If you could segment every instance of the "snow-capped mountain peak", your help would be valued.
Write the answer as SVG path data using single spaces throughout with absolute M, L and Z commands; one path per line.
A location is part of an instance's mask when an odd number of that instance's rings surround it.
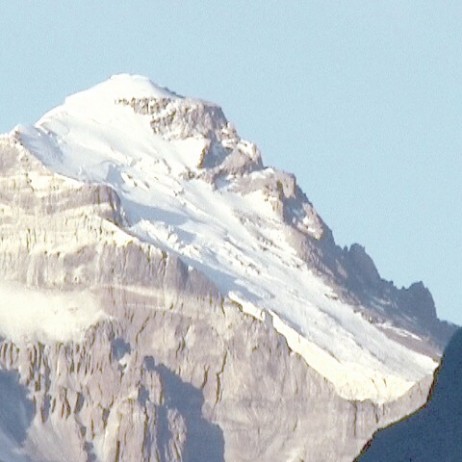
M 95 104 L 105 101 L 109 102 L 113 102 L 119 99 L 144 98 L 171 99 L 181 99 L 182 97 L 171 91 L 152 82 L 149 78 L 140 75 L 122 74 L 117 74 L 112 76 L 107 80 L 81 92 L 75 94 L 66 98 L 66 103 L 75 103 L 84 100 L 93 100 Z
M 139 76 L 120 75 L 70 97 L 31 126 L 20 126 L 0 139 L 0 388 L 5 399 L 0 402 L 0 458 L 6 462 L 152 460 L 172 461 L 187 460 L 297 460 L 350 462 L 376 429 L 412 411 L 424 402 L 440 346 L 446 342 L 454 327 L 438 321 L 431 294 L 422 283 L 401 289 L 384 280 L 363 247 L 338 248 L 331 232 L 297 184 L 295 176 L 264 165 L 258 147 L 240 137 L 219 106 L 197 99 L 179 97 Z
M 219 289 L 245 312 L 271 323 L 287 340 L 292 349 L 303 356 L 307 363 L 334 384 L 340 396 L 351 399 L 370 399 L 381 403 L 397 398 L 423 377 L 432 372 L 436 364 L 431 357 L 408 348 L 395 338 L 423 340 L 405 330 L 371 323 L 364 315 L 360 306 L 338 293 L 333 281 L 341 277 L 349 278 L 347 269 L 342 269 L 345 257 L 335 245 L 330 232 L 297 185 L 293 176 L 263 166 L 259 150 L 255 145 L 240 138 L 219 107 L 199 100 L 179 97 L 139 76 L 118 75 L 88 90 L 67 98 L 63 105 L 49 112 L 34 127 L 18 127 L 16 133 L 22 144 L 47 166 L 56 172 L 80 181 L 103 184 L 113 188 L 120 198 L 124 215 L 123 229 L 140 239 L 179 257 L 191 267 L 203 272 Z

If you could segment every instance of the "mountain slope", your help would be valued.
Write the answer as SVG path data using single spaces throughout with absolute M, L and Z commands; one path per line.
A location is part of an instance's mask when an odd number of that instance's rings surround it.
M 218 107 L 207 102 L 185 98 L 158 87 L 144 77 L 121 75 L 66 100 L 64 104 L 48 113 L 34 127 L 18 127 L 0 140 L 0 295 L 0 371 L 8 390 L 21 396 L 25 407 L 19 428 L 11 434 L 8 422 L 16 418 L 6 403 L 0 403 L 0 438 L 5 442 L 3 460 L 133 460 L 175 460 L 351 460 L 376 429 L 410 412 L 424 402 L 438 349 L 454 328 L 439 322 L 423 285 L 400 290 L 381 280 L 372 261 L 358 245 L 346 250 L 336 247 L 332 234 L 290 175 L 264 166 L 256 146 L 241 139 Z
M 310 204 L 298 189 L 292 176 L 263 167 L 260 154 L 255 146 L 240 139 L 219 108 L 211 104 L 179 97 L 155 86 L 142 77 L 121 75 L 68 99 L 65 104 L 44 116 L 35 127 L 19 129 L 22 142 L 47 165 L 59 173 L 83 181 L 109 185 L 120 197 L 127 229 L 139 238 L 180 256 L 187 263 L 203 272 L 227 295 L 257 317 L 274 316 L 276 325 L 285 332 L 289 342 L 308 362 L 333 383 L 343 397 L 382 401 L 398 397 L 417 380 L 432 372 L 435 363 L 390 340 L 350 307 L 345 305 L 305 262 L 306 245 L 330 239 L 330 232 Z

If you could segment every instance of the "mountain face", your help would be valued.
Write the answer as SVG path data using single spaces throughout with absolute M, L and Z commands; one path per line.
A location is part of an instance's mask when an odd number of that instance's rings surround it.
M 412 412 L 425 402 L 440 350 L 456 328 L 438 320 L 431 293 L 420 282 L 400 290 L 382 279 L 364 248 L 356 244 L 345 250 L 336 245 L 331 232 L 290 174 L 264 166 L 258 147 L 240 138 L 219 107 L 208 102 L 181 97 L 139 76 L 120 75 L 71 97 L 32 126 L 20 126 L 0 139 L 0 356 L 0 460 L 6 461 L 185 461 L 260 460 L 351 461 L 375 430 Z
M 432 462 L 436 460 L 451 462 L 460 461 L 462 452 L 462 442 L 460 436 L 462 429 L 462 421 L 460 411 L 462 407 L 462 366 L 461 362 L 462 354 L 462 331 L 459 330 L 452 338 L 445 352 L 440 365 L 435 374 L 435 378 L 428 402 L 421 410 L 410 417 L 377 433 L 364 449 L 363 454 L 357 460 L 363 462 L 371 461 L 376 462 L 387 462 L 410 461 Z

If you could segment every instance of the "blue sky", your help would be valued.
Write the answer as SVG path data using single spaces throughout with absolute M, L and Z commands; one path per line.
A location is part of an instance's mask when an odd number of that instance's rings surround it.
M 432 290 L 440 316 L 462 324 L 462 206 L 462 88 L 462 4 L 458 1 L 353 0 L 337 1 L 161 1 L 83 0 L 76 2 L 17 0 L 0 4 L 0 132 L 6 132 L 18 123 L 31 123 L 71 94 L 121 72 L 144 74 L 177 92 L 218 102 L 242 136 L 259 144 L 265 163 L 295 173 L 301 186 L 331 228 L 339 245 L 361 242 L 374 259 L 383 277 L 394 281 L 399 287 L 420 279 Z

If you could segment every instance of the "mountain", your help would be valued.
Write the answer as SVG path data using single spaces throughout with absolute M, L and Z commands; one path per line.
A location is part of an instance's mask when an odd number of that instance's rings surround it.
M 462 354 L 462 331 L 459 330 L 452 338 L 445 352 L 440 365 L 435 374 L 435 378 L 428 402 L 421 410 L 410 417 L 377 433 L 364 449 L 363 455 L 356 460 L 363 462 L 371 461 L 376 462 L 391 462 L 408 461 L 431 462 L 438 460 L 449 462 L 455 462 L 460 461 L 462 453 L 462 443 L 460 436 L 462 429 L 461 411 L 462 407 L 462 366 L 461 362 Z
M 120 75 L 66 99 L 65 103 L 44 115 L 34 126 L 20 126 L 0 138 L 0 385 L 4 391 L 0 406 L 0 458 L 5 461 L 262 460 L 351 461 L 375 430 L 409 413 L 424 404 L 439 355 L 456 327 L 438 320 L 432 296 L 421 282 L 401 289 L 382 279 L 364 248 L 357 244 L 344 249 L 337 246 L 330 231 L 291 175 L 264 165 L 258 147 L 240 137 L 219 106 L 204 101 L 182 97 L 139 76 Z

